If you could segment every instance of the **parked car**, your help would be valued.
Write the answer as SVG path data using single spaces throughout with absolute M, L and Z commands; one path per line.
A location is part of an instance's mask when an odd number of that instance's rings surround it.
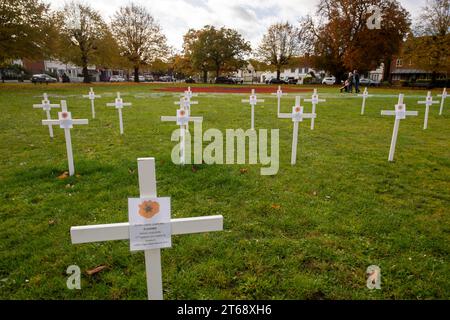
M 218 77 L 215 79 L 215 83 L 218 84 L 236 84 L 235 80 L 233 78 L 229 77 Z
M 31 81 L 33 83 L 56 83 L 57 81 L 57 79 L 46 74 L 36 74 L 32 76 Z
M 296 79 L 293 77 L 289 77 L 284 80 L 289 84 L 296 84 L 298 83 L 298 79 Z
M 235 84 L 243 84 L 243 82 L 244 82 L 242 78 L 238 77 L 230 77 L 234 80 Z
M 144 82 L 146 81 L 144 76 L 140 75 L 138 75 L 138 78 L 139 82 Z M 134 75 L 132 75 L 129 77 L 129 81 L 132 82 L 134 82 L 135 78 L 134 80 Z
M 124 82 L 126 81 L 124 77 L 117 75 L 112 75 L 109 80 L 111 82 Z
M 188 77 L 190 78 L 185 79 L 185 83 L 196 83 L 196 82 L 192 77 Z
M 145 81 L 149 82 L 153 82 L 154 81 L 154 77 L 151 75 L 144 75 L 144 77 Z
M 322 80 L 322 84 L 330 85 L 334 85 L 336 81 L 336 79 L 333 75 L 333 77 L 326 77 Z
M 282 79 L 273 78 L 271 79 L 266 81 L 266 84 L 287 84 L 287 82 L 286 81 Z
M 364 78 L 362 79 L 360 79 L 360 86 L 368 86 L 366 87 L 373 86 L 379 86 L 380 84 L 380 82 L 375 80 Z
M 161 76 L 159 79 L 159 81 L 164 82 L 172 82 L 174 81 L 172 77 L 173 76 Z

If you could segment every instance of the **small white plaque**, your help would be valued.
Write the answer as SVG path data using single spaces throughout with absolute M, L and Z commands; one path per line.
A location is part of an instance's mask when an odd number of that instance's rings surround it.
M 58 112 L 58 117 L 60 121 L 60 128 L 63 129 L 69 129 L 73 128 L 73 122 L 71 114 L 71 112 L 65 111 L 61 111 L 63 112 Z
M 295 122 L 302 122 L 303 120 L 303 107 L 301 106 L 296 106 L 292 107 L 292 121 Z
M 171 237 L 171 225 L 170 221 L 171 217 L 170 197 L 164 197 L 162 198 L 128 198 L 128 208 L 130 228 L 130 251 L 136 251 L 163 248 L 168 248 L 172 246 Z
M 116 98 L 115 101 L 115 107 L 118 108 L 116 109 L 123 108 L 123 100 L 120 98 Z
M 255 95 L 251 95 L 250 98 L 250 104 L 254 104 L 253 105 L 257 104 L 257 96 Z
M 395 109 L 396 119 L 399 120 L 406 119 L 406 105 L 404 104 L 397 104 L 395 107 Z
M 177 111 L 177 125 L 184 125 L 188 124 L 189 120 L 189 114 L 187 110 L 179 109 Z

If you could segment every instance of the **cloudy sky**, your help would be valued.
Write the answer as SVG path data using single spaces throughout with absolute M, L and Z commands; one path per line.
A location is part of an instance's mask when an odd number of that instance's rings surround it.
M 314 13 L 318 0 L 198 0 L 133 0 L 133 2 L 141 4 L 148 8 L 152 15 L 157 19 L 168 39 L 169 44 L 176 49 L 181 49 L 183 36 L 189 28 L 200 28 L 208 24 L 218 26 L 224 26 L 236 29 L 248 40 L 256 47 L 260 41 L 267 27 L 271 24 L 281 20 L 296 23 L 300 17 L 310 13 Z M 104 18 L 108 22 L 118 8 L 131 2 L 128 0 L 83 0 L 94 8 L 101 12 Z M 402 5 L 411 12 L 413 18 L 416 17 L 421 8 L 425 5 L 426 0 L 399 0 Z M 46 0 L 55 9 L 60 9 L 67 0 Z

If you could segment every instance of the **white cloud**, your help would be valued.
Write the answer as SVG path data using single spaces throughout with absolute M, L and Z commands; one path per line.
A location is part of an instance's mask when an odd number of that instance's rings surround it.
M 177 49 L 181 49 L 184 35 L 189 28 L 200 28 L 208 24 L 218 26 L 224 26 L 238 30 L 243 35 L 245 39 L 251 42 L 252 47 L 256 48 L 268 26 L 274 22 L 287 21 L 296 24 L 299 18 L 309 13 L 314 13 L 319 0 L 261 0 L 257 1 L 241 0 L 171 0 L 155 1 L 133 0 L 133 2 L 146 6 L 160 24 L 168 39 L 169 44 Z M 125 0 L 97 0 L 86 2 L 99 11 L 108 23 L 115 12 L 120 6 L 127 5 L 131 1 Z M 425 5 L 425 0 L 405 0 L 400 3 L 412 13 L 415 19 L 421 7 Z M 61 8 L 67 0 L 47 0 L 55 10 Z

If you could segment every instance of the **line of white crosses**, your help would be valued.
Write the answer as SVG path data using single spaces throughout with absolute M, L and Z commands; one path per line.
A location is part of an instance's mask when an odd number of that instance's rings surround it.
M 115 107 L 118 111 L 119 116 L 120 134 L 123 135 L 124 133 L 123 127 L 122 110 L 124 106 L 130 106 L 133 104 L 129 103 L 124 103 L 122 98 L 121 97 L 120 92 L 117 92 L 117 96 L 114 103 L 109 103 L 105 104 L 108 106 Z
M 312 102 L 312 114 L 316 114 L 317 116 L 316 109 L 316 105 L 320 102 L 324 102 L 327 100 L 323 99 L 319 99 L 317 91 L 317 89 L 314 89 L 311 99 L 306 99 L 303 101 L 308 102 Z M 315 118 L 312 118 L 311 121 L 311 130 L 314 130 L 314 122 Z
M 97 98 L 101 98 L 101 96 L 99 95 L 95 95 L 95 94 L 92 87 L 91 87 L 89 92 L 88 95 L 83 95 L 83 98 L 89 98 L 91 102 L 91 104 L 92 118 L 95 119 L 95 109 L 94 100 Z
M 424 125 L 423 130 L 427 129 L 428 125 L 429 108 L 434 104 L 438 104 L 440 102 L 436 101 L 433 101 L 432 94 L 431 96 L 431 91 L 428 91 L 428 93 L 425 101 L 418 101 L 418 104 L 425 104 L 425 112 L 424 121 Z
M 257 104 L 257 103 L 266 101 L 262 99 L 258 99 L 255 93 L 255 89 L 252 89 L 249 99 L 244 99 L 243 98 L 242 103 L 249 103 L 251 106 L 251 130 L 254 130 L 254 108 Z
M 281 87 L 282 86 L 278 86 L 278 89 L 276 93 L 272 93 L 272 95 L 276 95 L 277 97 L 277 114 L 278 118 L 281 112 L 281 99 L 283 95 L 287 95 L 287 94 L 282 92 Z
M 112 224 L 92 225 L 71 227 L 70 231 L 72 243 L 76 244 L 120 240 L 126 240 L 130 238 L 129 233 L 130 223 L 116 223 Z M 223 215 L 216 215 L 211 216 L 176 219 L 171 219 L 171 225 L 172 235 L 191 234 L 218 231 L 223 230 Z M 150 300 L 163 300 L 161 260 L 161 249 L 144 250 L 148 298 Z M 153 198 L 157 197 L 155 166 L 155 158 L 138 158 L 138 165 L 140 198 Z
M 361 115 L 364 115 L 365 111 L 366 100 L 368 97 L 372 97 L 374 95 L 369 95 L 367 87 L 366 86 L 362 94 L 358 94 L 358 96 L 363 97 L 363 99 L 361 109 Z
M 395 110 L 393 111 L 389 110 L 385 110 L 381 111 L 381 115 L 395 116 L 395 119 L 393 132 L 389 154 L 388 161 L 393 161 L 394 157 L 397 139 L 400 120 L 406 119 L 406 116 L 418 116 L 418 111 L 406 111 L 406 106 L 404 103 L 404 94 L 399 94 L 398 102 L 395 106 Z
M 68 162 L 70 176 L 73 176 L 75 172 L 73 157 L 71 138 L 70 129 L 72 129 L 74 125 L 81 125 L 88 124 L 88 119 L 72 119 L 71 112 L 68 111 L 66 101 L 62 100 L 61 103 L 61 112 L 58 112 L 58 120 L 42 120 L 42 124 L 50 126 L 56 125 L 60 125 L 60 128 L 64 129 L 66 146 Z
M 439 115 L 442 115 L 443 113 L 443 111 L 445 100 L 448 96 L 448 94 L 446 88 L 444 88 L 442 94 L 438 95 L 438 97 L 441 97 L 441 101 Z
M 48 97 L 47 93 L 44 93 L 43 95 L 43 99 L 41 103 L 42 104 L 33 104 L 33 108 L 37 108 L 42 109 L 46 112 L 47 120 L 51 120 L 51 113 L 50 115 L 51 108 L 60 108 L 60 105 L 58 104 L 51 104 L 48 98 Z M 52 125 L 48 125 L 49 130 L 49 134 L 52 139 L 54 136 Z
M 291 165 L 295 165 L 297 156 L 298 136 L 298 128 L 299 122 L 301 122 L 305 119 L 311 119 L 311 121 L 316 117 L 316 113 L 304 113 L 304 109 L 301 105 L 301 98 L 297 95 L 295 101 L 295 106 L 292 107 L 292 114 L 280 113 L 279 118 L 285 119 L 287 118 L 291 118 L 293 122 L 293 134 L 291 154 Z
M 199 95 L 195 93 L 194 94 L 191 90 L 191 87 L 189 86 L 187 91 L 184 91 L 184 97 L 188 99 L 189 99 L 189 101 L 193 98 L 191 97 L 195 97 Z

